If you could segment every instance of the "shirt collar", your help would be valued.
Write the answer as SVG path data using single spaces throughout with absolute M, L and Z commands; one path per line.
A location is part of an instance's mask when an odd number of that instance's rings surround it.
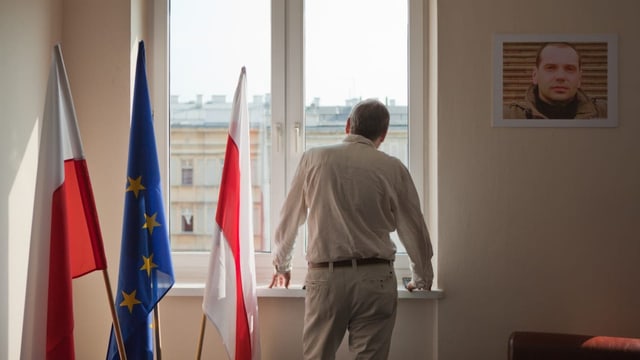
M 358 143 L 365 144 L 370 146 L 375 147 L 375 144 L 369 139 L 361 135 L 353 134 L 348 134 L 343 141 L 343 142 L 348 143 Z

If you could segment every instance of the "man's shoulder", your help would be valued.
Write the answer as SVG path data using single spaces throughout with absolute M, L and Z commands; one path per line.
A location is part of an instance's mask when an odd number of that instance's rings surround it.
M 578 95 L 579 102 L 578 109 L 578 114 L 576 118 L 584 119 L 607 118 L 608 107 L 606 98 L 598 97 L 593 97 L 589 96 L 585 91 L 579 90 Z
M 337 143 L 335 144 L 328 144 L 315 146 L 306 150 L 305 150 L 303 154 L 307 156 L 312 156 L 326 153 L 338 151 L 342 151 L 343 148 L 344 150 L 345 144 L 343 143 Z
M 503 119 L 526 119 L 531 118 L 531 107 L 527 102 L 523 101 L 514 101 L 503 105 Z
M 592 98 L 592 102 L 596 108 L 598 115 L 598 117 L 603 118 L 607 118 L 608 114 L 608 104 L 606 99 L 600 98 Z

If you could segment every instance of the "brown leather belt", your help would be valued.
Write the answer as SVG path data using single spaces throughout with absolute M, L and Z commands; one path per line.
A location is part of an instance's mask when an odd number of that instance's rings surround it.
M 324 268 L 329 267 L 332 263 L 334 267 L 350 267 L 354 265 L 353 260 L 341 260 L 341 261 L 313 263 L 309 262 L 308 265 L 309 268 Z M 360 266 L 378 264 L 387 264 L 391 265 L 393 261 L 377 258 L 362 258 L 360 259 L 355 259 L 355 265 Z

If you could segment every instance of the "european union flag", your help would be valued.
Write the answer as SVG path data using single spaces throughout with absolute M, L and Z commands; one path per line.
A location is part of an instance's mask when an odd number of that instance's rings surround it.
M 153 334 L 152 313 L 156 305 L 174 284 L 174 279 L 168 232 L 168 223 L 165 218 L 162 196 L 161 182 L 146 73 L 144 43 L 139 41 L 130 135 L 128 166 L 126 178 L 124 216 L 118 286 L 115 301 L 127 358 L 136 360 L 153 359 Z M 114 333 L 112 329 L 107 356 L 107 360 L 120 359 Z

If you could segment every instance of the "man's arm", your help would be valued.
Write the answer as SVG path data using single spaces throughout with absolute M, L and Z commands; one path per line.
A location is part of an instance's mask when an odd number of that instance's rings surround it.
M 288 287 L 290 276 L 293 249 L 299 226 L 300 227 L 306 219 L 307 213 L 307 207 L 304 194 L 305 168 L 305 155 L 303 154 L 291 184 L 291 187 L 283 205 L 280 216 L 280 222 L 275 232 L 274 241 L 275 248 L 274 253 L 273 262 L 276 272 L 270 287 L 282 283 Z
M 397 229 L 398 235 L 406 250 L 411 261 L 412 281 L 406 286 L 409 291 L 419 289 L 430 290 L 432 285 L 433 277 L 433 270 L 431 260 L 433 254 L 433 250 L 428 230 L 420 206 L 419 198 L 417 191 L 408 171 L 406 168 L 402 175 L 403 191 L 399 191 L 396 205 L 397 219 Z

